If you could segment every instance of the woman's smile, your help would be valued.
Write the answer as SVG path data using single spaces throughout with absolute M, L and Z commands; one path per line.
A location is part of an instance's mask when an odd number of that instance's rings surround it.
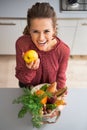
M 47 44 L 47 41 L 43 41 L 45 42 L 38 42 L 39 45 L 43 45 Z

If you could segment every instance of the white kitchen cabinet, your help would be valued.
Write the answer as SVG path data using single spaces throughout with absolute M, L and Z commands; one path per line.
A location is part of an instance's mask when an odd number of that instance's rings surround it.
M 77 24 L 77 20 L 72 20 L 68 19 L 70 20 L 67 19 L 63 20 L 58 20 L 58 37 L 62 40 L 70 47 L 72 53 L 72 48 L 75 35 L 76 28 Z
M 26 27 L 27 23 L 27 19 L 23 19 L 20 21 L 21 29 L 22 35 L 25 27 Z
M 72 51 L 72 55 L 87 55 L 87 19 L 83 20 L 78 20 L 78 25 L 76 29 L 76 33 L 75 38 L 73 42 Z
M 0 54 L 2 55 L 6 55 L 15 54 L 15 43 L 17 39 L 22 33 L 21 31 L 20 20 L 18 20 L 10 19 L 12 20 L 8 19 L 0 19 Z

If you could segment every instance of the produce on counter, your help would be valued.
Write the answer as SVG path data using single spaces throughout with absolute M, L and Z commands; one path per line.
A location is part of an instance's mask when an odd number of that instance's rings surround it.
M 66 103 L 63 97 L 63 96 L 67 89 L 67 87 L 60 89 L 59 88 L 58 92 L 55 86 L 58 84 L 55 82 L 49 85 L 49 84 L 40 85 L 42 86 L 37 89 L 37 86 L 30 90 L 29 88 L 23 88 L 23 93 L 24 91 L 23 95 L 19 96 L 18 98 L 13 101 L 13 103 L 17 103 L 17 104 L 21 103 L 23 105 L 21 109 L 18 114 L 19 119 L 20 118 L 24 117 L 24 115 L 28 112 L 32 114 L 32 123 L 34 127 L 39 128 L 42 126 L 43 122 L 43 118 L 46 114 L 47 115 L 51 118 L 51 116 L 48 115 L 52 113 L 54 109 L 55 110 L 59 111 L 58 108 L 58 107 L 62 105 L 66 105 Z

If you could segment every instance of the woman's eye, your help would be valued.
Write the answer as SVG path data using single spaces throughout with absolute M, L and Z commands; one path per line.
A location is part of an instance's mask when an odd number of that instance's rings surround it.
M 46 33 L 51 32 L 48 30 L 43 31 Z
M 33 33 L 38 33 L 38 31 L 36 30 L 34 30 Z

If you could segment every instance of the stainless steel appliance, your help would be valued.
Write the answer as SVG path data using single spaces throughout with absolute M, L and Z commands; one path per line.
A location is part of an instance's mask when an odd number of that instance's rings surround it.
M 60 0 L 60 11 L 87 11 L 87 0 Z
M 74 4 L 77 3 L 77 0 L 68 0 L 66 1 L 70 4 Z

